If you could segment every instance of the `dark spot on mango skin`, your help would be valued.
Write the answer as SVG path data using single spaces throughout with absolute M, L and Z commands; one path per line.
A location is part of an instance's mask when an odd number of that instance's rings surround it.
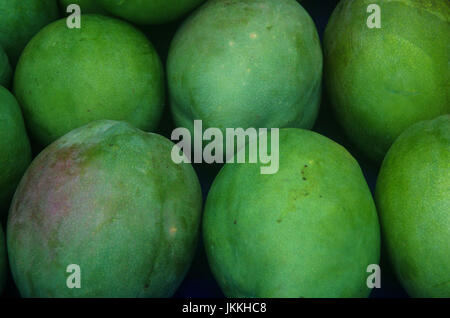
M 307 179 L 305 175 L 305 169 L 309 167 L 307 166 L 309 165 L 305 164 L 301 171 L 302 178 L 305 182 Z
M 235 219 L 233 223 L 236 224 L 237 224 L 237 221 Z

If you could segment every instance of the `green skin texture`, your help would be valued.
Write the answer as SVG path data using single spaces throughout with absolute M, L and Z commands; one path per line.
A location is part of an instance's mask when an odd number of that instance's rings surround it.
M 417 123 L 406 130 L 395 142 L 387 154 L 381 168 L 376 187 L 376 200 L 383 232 L 383 238 L 391 261 L 399 279 L 411 297 L 450 297 L 450 151 L 450 115 L 445 115 L 434 120 Z
M 178 165 L 172 162 L 170 155 L 173 143 L 159 135 L 140 131 L 123 122 L 97 121 L 69 133 L 43 151 L 32 164 L 20 184 L 12 204 L 8 220 L 7 243 L 11 269 L 16 284 L 23 297 L 171 297 L 184 277 L 191 262 L 196 246 L 202 206 L 201 189 L 196 175 L 191 165 L 186 164 Z M 70 264 L 78 264 L 81 269 L 81 289 L 70 289 L 66 287 L 66 267 Z
M 366 285 L 368 264 L 378 264 L 380 248 L 379 227 L 375 205 L 358 163 L 344 148 L 325 137 L 307 130 L 290 128 L 280 130 L 280 167 L 278 173 L 270 175 L 260 175 L 260 164 L 225 164 L 213 184 L 207 199 L 203 223 L 203 231 L 206 250 L 210 266 L 225 295 L 229 297 L 367 297 L 370 292 Z
M 0 220 L 8 209 L 10 201 L 17 185 L 26 169 L 31 161 L 31 149 L 20 108 L 14 96 L 4 87 L 0 86 L 0 168 Z
M 9 61 L 8 57 L 3 49 L 0 46 L 0 85 L 5 87 L 9 86 L 12 75 L 12 70 Z
M 59 17 L 58 6 L 56 0 L 22 0 L 18 1 L 14 0 L 0 0 L 0 45 L 4 48 L 10 59 L 12 65 L 15 65 L 22 51 L 30 39 L 43 27 Z
M 148 25 L 151 24 L 164 24 L 175 20 L 183 16 L 206 0 L 125 0 L 94 0 L 108 12 L 122 18 L 138 24 Z
M 7 260 L 6 245 L 3 230 L 1 226 L 0 227 L 0 295 L 1 295 L 4 289 L 6 284 L 7 270 Z
M 97 13 L 101 14 L 105 12 L 99 4 L 94 0 L 59 0 L 61 10 L 65 15 L 70 14 L 66 12 L 67 7 L 71 4 L 76 4 L 80 6 L 81 12 L 83 14 L 93 13 Z
M 164 99 L 164 84 L 163 67 L 152 45 L 142 33 L 127 23 L 119 20 L 99 15 L 87 15 L 83 17 L 81 29 L 67 29 L 65 18 L 55 22 L 42 30 L 26 47 L 16 69 L 14 84 L 15 93 L 24 111 L 24 116 L 31 135 L 40 145 L 47 145 L 61 136 L 92 121 L 103 119 L 126 121 L 138 128 L 148 131 L 155 130 L 162 114 Z
M 188 128 L 193 131 L 193 119 L 202 119 L 204 127 L 231 128 L 288 127 L 311 128 L 315 121 L 319 107 L 322 71 L 322 53 L 316 29 L 313 22 L 305 10 L 294 0 L 271 1 L 267 0 L 227 0 L 208 2 L 188 19 L 175 36 L 170 49 L 168 60 L 168 80 L 171 108 L 176 125 Z
M 336 114 L 337 119 L 347 134 L 360 150 L 374 161 L 381 162 L 388 149 L 401 132 L 418 121 L 431 119 L 450 112 L 449 93 L 450 80 L 448 71 L 450 34 L 450 2 L 439 0 L 351 0 L 340 2 L 333 14 L 325 31 L 324 46 L 325 68 L 325 81 L 328 93 Z M 381 9 L 381 29 L 369 29 L 365 23 L 370 14 L 366 12 L 369 4 L 378 4 Z

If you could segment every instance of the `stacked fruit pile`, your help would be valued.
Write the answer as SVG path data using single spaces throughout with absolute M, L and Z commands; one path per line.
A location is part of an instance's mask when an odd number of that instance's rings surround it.
M 191 265 L 201 234 L 211 270 L 226 297 L 367 297 L 380 280 L 380 254 L 385 255 L 408 294 L 415 297 L 450 297 L 450 143 L 449 60 L 450 2 L 441 0 L 342 0 L 334 10 L 321 43 L 314 21 L 297 0 L 59 0 L 0 0 L 0 209 L 6 236 L 0 226 L 0 293 L 10 273 L 22 297 L 173 297 Z M 174 144 L 162 135 L 172 130 L 172 122 L 196 135 L 195 120 L 201 120 L 204 129 L 217 129 L 226 135 L 228 128 L 280 128 L 265 137 L 277 157 L 277 172 L 268 175 L 260 172 L 267 162 L 225 163 L 208 191 L 204 210 L 198 171 L 210 171 L 206 164 L 194 165 L 173 161 Z M 358 162 L 342 145 L 316 132 L 316 119 L 329 113 L 346 134 L 354 155 L 380 166 L 374 199 Z

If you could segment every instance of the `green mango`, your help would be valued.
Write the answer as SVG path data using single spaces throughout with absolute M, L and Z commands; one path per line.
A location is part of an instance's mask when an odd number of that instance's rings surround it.
M 203 232 L 206 251 L 211 269 L 226 297 L 367 297 L 371 290 L 366 286 L 368 264 L 379 264 L 380 238 L 378 220 L 374 202 L 357 161 L 341 146 L 327 138 L 311 131 L 300 129 L 288 128 L 279 130 L 279 171 L 275 174 L 260 174 L 261 164 L 226 164 L 215 179 L 207 198 L 203 222 Z
M 81 10 L 81 14 L 97 13 L 101 14 L 105 12 L 102 8 L 96 1 L 97 0 L 59 0 L 60 5 L 62 13 L 65 15 L 69 14 L 66 11 L 67 7 L 71 4 L 75 4 L 79 5 Z
M 24 117 L 32 138 L 42 145 L 47 145 L 68 132 L 95 120 L 105 119 L 126 121 L 138 128 L 149 131 L 156 129 L 162 114 L 165 94 L 163 68 L 160 60 L 152 45 L 142 33 L 126 22 L 100 15 L 84 15 L 80 29 L 69 29 L 64 18 L 44 28 L 26 47 L 16 69 L 14 84 L 15 93 L 24 111 Z
M 101 120 L 94 122 L 75 130 L 64 136 L 47 148 L 35 159 L 23 178 L 14 197 L 7 224 L 7 244 L 12 274 L 22 297 L 171 297 L 186 274 L 196 247 L 202 204 L 201 189 L 195 172 L 190 164 L 176 165 L 171 159 L 172 142 L 157 134 L 145 133 L 123 122 Z M 81 272 L 81 288 L 67 288 L 66 279 L 72 282 L 66 270 L 70 264 L 78 265 Z
M 419 121 L 433 118 L 450 112 L 448 63 L 449 63 L 450 2 L 438 0 L 350 0 L 340 2 L 334 12 L 325 31 L 324 46 L 326 87 L 338 121 L 348 136 L 364 154 L 374 161 L 380 162 L 395 139 L 409 126 Z M 381 28 L 368 28 L 367 21 L 371 14 L 366 11 L 371 4 L 377 4 L 381 10 Z
M 31 149 L 20 108 L 14 96 L 4 87 L 0 86 L 0 168 L 0 219 L 2 219 L 8 209 L 11 198 L 19 181 L 31 161 Z
M 238 0 L 214 1 L 208 2 L 188 19 L 177 33 L 171 45 L 167 65 L 169 91 L 171 108 L 176 125 L 188 128 L 193 132 L 193 121 L 201 118 L 204 127 L 231 128 L 289 127 L 312 128 L 317 115 L 320 101 L 322 70 L 322 54 L 319 40 L 314 23 L 306 11 L 294 0 Z
M 383 162 L 379 175 L 376 188 L 376 202 L 380 215 L 380 219 L 383 231 L 383 237 L 390 260 L 399 279 L 410 296 L 415 297 L 450 297 L 450 158 L 450 115 L 445 115 L 429 121 L 423 121 L 412 126 L 403 132 L 389 150 Z
M 59 17 L 58 6 L 56 0 L 0 0 L 0 44 L 9 56 L 11 64 L 15 65 L 23 49 L 31 38 L 43 27 Z
M 5 240 L 3 230 L 1 226 L 0 227 L 0 297 L 6 285 L 7 269 L 7 257 Z
M 12 70 L 9 61 L 8 57 L 2 48 L 0 46 L 0 86 L 8 87 L 12 76 Z
M 119 0 L 94 0 L 108 12 L 122 18 L 138 24 L 148 25 L 151 24 L 161 24 L 173 21 L 181 17 L 206 0 L 129 0 L 125 1 Z

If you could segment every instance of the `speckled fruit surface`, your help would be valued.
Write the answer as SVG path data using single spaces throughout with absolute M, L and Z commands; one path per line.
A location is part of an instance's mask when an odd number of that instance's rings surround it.
M 23 49 L 31 38 L 43 27 L 49 23 L 57 19 L 59 15 L 58 10 L 57 0 L 0 0 L 0 44 L 8 54 L 11 64 L 15 65 Z
M 95 120 L 107 119 L 125 121 L 143 130 L 150 131 L 156 129 L 162 113 L 164 101 L 164 84 L 163 67 L 152 45 L 142 33 L 128 23 L 112 18 L 99 15 L 83 15 L 81 29 L 67 29 L 65 18 L 54 22 L 39 32 L 26 47 L 16 69 L 14 81 L 14 89 L 18 100 L 24 112 L 24 117 L 32 138 L 42 145 L 46 145 L 72 130 Z
M 208 2 L 189 17 L 177 33 L 172 43 L 168 59 L 168 80 L 172 113 L 177 126 L 187 127 L 193 131 L 193 119 L 202 119 L 204 127 L 230 128 L 267 127 L 292 127 L 311 128 L 317 116 L 320 99 L 322 71 L 322 54 L 319 40 L 314 23 L 303 7 L 293 0 L 270 1 L 266 0 L 234 0 L 214 1 Z
M 398 277 L 410 296 L 417 297 L 450 297 L 450 151 L 450 115 L 445 115 L 433 120 L 420 122 L 407 129 L 395 142 L 386 156 L 378 178 L 376 190 L 376 202 L 380 215 L 384 241 L 390 258 Z
M 375 205 L 358 163 L 344 148 L 327 138 L 311 131 L 299 129 L 280 129 L 280 167 L 276 174 L 266 175 L 260 174 L 260 164 L 226 164 L 215 180 L 208 195 L 204 214 L 203 231 L 205 246 L 210 266 L 225 295 L 229 297 L 367 297 L 371 291 L 366 284 L 368 264 L 378 264 L 380 249 L 379 226 Z
M 325 69 L 324 77 L 330 99 L 340 124 L 350 138 L 362 152 L 375 161 L 380 162 L 395 139 L 407 128 L 418 121 L 430 119 L 450 112 L 449 94 L 450 86 L 448 66 L 450 59 L 448 42 L 450 31 L 450 2 L 438 0 L 350 0 L 340 2 L 331 17 L 325 33 L 324 43 Z M 366 11 L 370 4 L 377 4 L 380 9 L 381 28 L 369 28 L 366 23 L 371 14 Z
M 172 162 L 170 155 L 173 143 L 160 135 L 142 132 L 126 123 L 110 121 L 97 121 L 70 132 L 48 147 L 35 159 L 23 178 L 12 203 L 7 226 L 7 244 L 11 268 L 14 280 L 22 297 L 171 297 L 182 281 L 189 267 L 195 250 L 200 220 L 202 202 L 200 186 L 192 166 L 186 164 L 178 165 Z M 69 289 L 66 284 L 69 274 L 65 271 L 70 264 L 79 265 L 81 272 L 81 288 Z

